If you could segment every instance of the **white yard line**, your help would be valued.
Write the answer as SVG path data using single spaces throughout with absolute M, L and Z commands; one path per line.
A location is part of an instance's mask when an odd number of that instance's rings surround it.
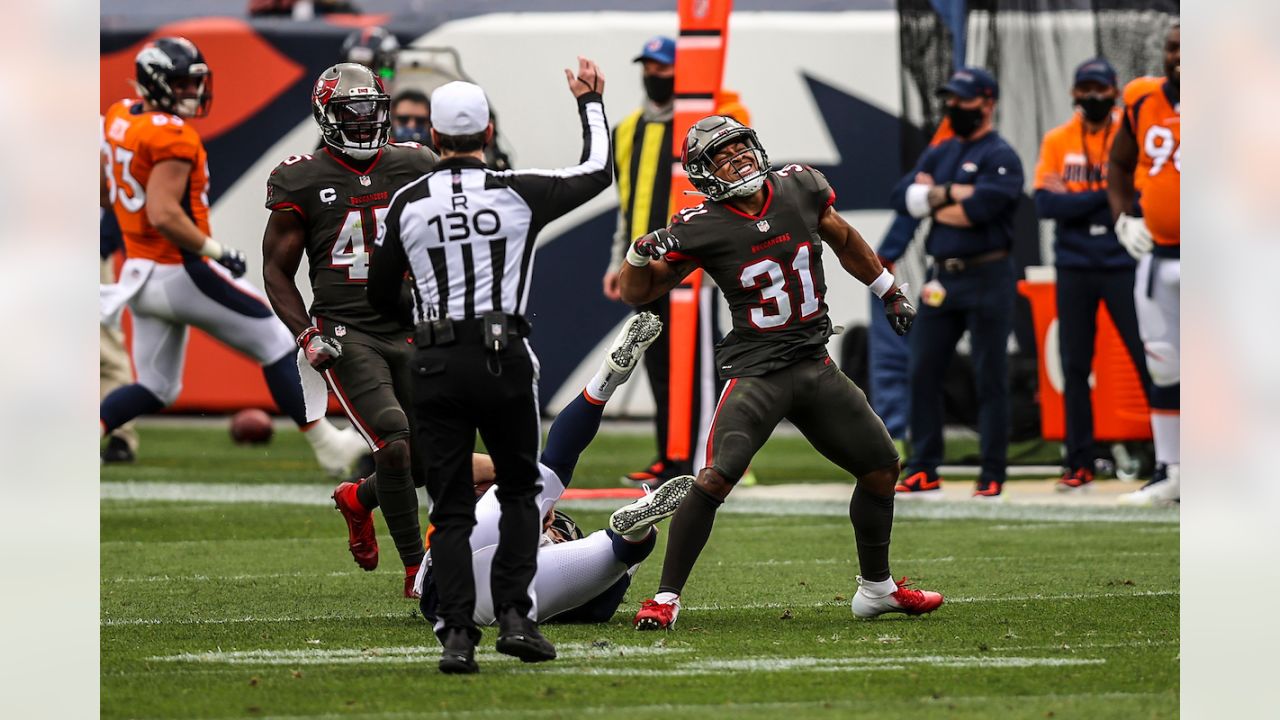
M 121 618 L 105 617 L 99 623 L 104 627 L 143 625 L 211 625 L 253 623 L 284 623 L 382 619 L 403 620 L 415 618 L 413 611 L 407 609 L 403 612 L 379 614 L 349 613 L 340 613 L 267 617 L 246 616 L 217 618 Z M 1069 601 L 1114 598 L 1130 598 L 1178 596 L 1179 590 L 1155 590 L 1155 591 L 1009 595 L 947 598 L 946 604 L 1042 602 Z M 685 611 L 783 609 L 842 607 L 848 603 L 844 601 L 823 601 L 815 603 L 764 603 L 688 605 L 681 607 Z
M 1105 504 L 1074 504 L 1067 498 L 1028 489 L 1025 499 L 1001 503 L 954 500 L 935 502 L 905 501 L 897 503 L 894 514 L 901 519 L 1030 521 L 1046 523 L 1081 522 L 1178 523 L 1177 509 L 1128 508 Z M 332 486 L 326 485 L 132 482 L 101 482 L 102 500 L 146 501 L 331 506 Z M 720 512 L 785 516 L 847 516 L 849 486 L 840 484 L 795 485 L 745 487 L 729 499 Z M 569 500 L 559 504 L 565 509 L 612 511 L 622 503 L 616 500 Z M 1012 496 L 1020 493 L 1011 487 L 1007 492 Z

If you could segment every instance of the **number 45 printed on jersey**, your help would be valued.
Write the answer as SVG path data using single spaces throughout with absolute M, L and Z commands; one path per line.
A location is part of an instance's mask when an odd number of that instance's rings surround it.
M 338 235 L 332 246 L 330 260 L 330 268 L 347 268 L 347 278 L 349 282 L 363 282 L 368 280 L 369 259 L 379 228 L 385 221 L 389 206 L 378 206 L 352 209 L 346 215 Z

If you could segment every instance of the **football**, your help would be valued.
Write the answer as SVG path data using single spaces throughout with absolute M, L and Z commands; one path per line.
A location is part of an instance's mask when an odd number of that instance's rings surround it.
M 253 408 L 239 411 L 232 417 L 229 430 L 232 440 L 238 444 L 264 444 L 270 441 L 273 434 L 273 427 L 271 419 L 267 413 L 260 409 Z

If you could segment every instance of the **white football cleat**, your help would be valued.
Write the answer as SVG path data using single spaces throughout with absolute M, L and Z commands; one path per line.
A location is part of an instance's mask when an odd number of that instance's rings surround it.
M 905 577 L 898 581 L 896 590 L 883 596 L 872 596 L 864 587 L 864 581 L 860 576 L 856 578 L 859 586 L 852 599 L 851 608 L 854 616 L 860 618 L 874 618 L 886 613 L 894 612 L 912 615 L 921 615 L 931 612 L 941 606 L 944 600 L 942 595 L 936 592 L 911 589 L 909 580 Z
M 695 478 L 689 474 L 672 478 L 661 485 L 655 490 L 615 511 L 609 518 L 609 528 L 619 535 L 631 535 L 644 530 L 675 513 L 680 504 L 692 488 Z
M 628 319 L 610 347 L 606 357 L 606 364 L 615 372 L 627 377 L 634 370 L 645 350 L 658 338 L 663 328 L 663 324 L 656 314 L 649 312 L 640 312 Z
M 340 430 L 323 418 L 303 434 L 311 445 L 318 464 L 330 475 L 336 477 L 344 477 L 360 458 L 372 452 L 368 444 L 353 426 Z
M 1118 501 L 1122 504 L 1136 506 L 1172 506 L 1180 501 L 1180 469 L 1178 465 L 1172 464 L 1167 467 L 1167 478 L 1150 482 L 1135 492 L 1127 493 L 1119 496 Z

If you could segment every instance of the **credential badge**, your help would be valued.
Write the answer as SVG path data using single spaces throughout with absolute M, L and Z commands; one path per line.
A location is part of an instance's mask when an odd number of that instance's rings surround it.
M 764 233 L 770 231 L 770 223 L 766 220 L 761 220 L 755 224 L 759 232 Z

